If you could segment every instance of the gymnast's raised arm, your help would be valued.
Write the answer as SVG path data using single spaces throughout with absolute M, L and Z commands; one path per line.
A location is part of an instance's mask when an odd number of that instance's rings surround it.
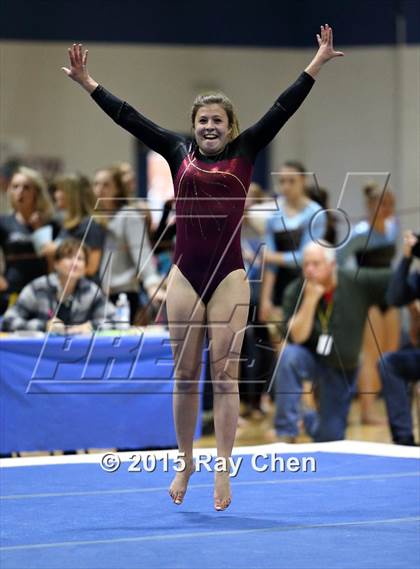
M 87 69 L 87 63 L 88 49 L 82 53 L 82 44 L 75 44 L 68 49 L 70 61 L 70 68 L 62 67 L 67 76 L 81 85 L 91 96 L 100 107 L 119 125 L 128 131 L 144 143 L 150 148 L 167 158 L 176 147 L 176 143 L 182 140 L 182 136 L 158 126 L 150 120 L 145 117 L 125 101 L 120 99 L 108 91 L 91 77 Z
M 335 51 L 333 47 L 333 35 L 332 28 L 327 25 L 320 28 L 321 35 L 317 34 L 317 39 L 319 48 L 314 58 L 293 84 L 284 91 L 278 98 L 266 114 L 255 124 L 243 132 L 240 136 L 244 138 L 244 142 L 254 154 L 269 143 L 279 131 L 285 123 L 297 110 L 303 102 L 314 84 L 317 75 L 324 64 L 332 58 L 344 55 L 343 52 Z

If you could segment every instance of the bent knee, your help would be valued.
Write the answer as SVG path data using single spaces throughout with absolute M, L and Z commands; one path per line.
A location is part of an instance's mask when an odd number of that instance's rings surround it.
M 279 365 L 284 366 L 301 367 L 303 362 L 308 358 L 309 352 L 305 347 L 295 344 L 288 344 L 283 351 L 280 356 Z

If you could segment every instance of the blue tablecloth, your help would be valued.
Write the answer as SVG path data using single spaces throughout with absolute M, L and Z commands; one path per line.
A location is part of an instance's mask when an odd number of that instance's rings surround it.
M 31 339 L 1 338 L 0 346 L 0 453 L 40 450 L 70 450 L 86 448 L 165 448 L 176 447 L 172 408 L 173 374 L 174 365 L 168 334 L 150 335 L 146 333 L 140 336 L 102 337 L 50 337 Z M 201 434 L 201 415 L 199 411 L 195 438 Z M 204 375 L 204 351 L 201 378 L 201 385 Z

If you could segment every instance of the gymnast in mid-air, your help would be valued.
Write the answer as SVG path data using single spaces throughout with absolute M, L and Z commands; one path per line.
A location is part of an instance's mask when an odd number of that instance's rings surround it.
M 260 120 L 240 133 L 235 111 L 229 99 L 222 93 L 198 95 L 191 109 L 192 142 L 186 137 L 158 126 L 126 102 L 118 98 L 91 77 L 87 69 L 88 49 L 83 52 L 81 43 L 69 48 L 70 68 L 62 67 L 68 77 L 79 83 L 114 121 L 168 161 L 174 184 L 176 221 L 176 240 L 173 263 L 167 278 L 166 308 L 170 338 L 175 362 L 174 375 L 173 410 L 179 454 L 184 458 L 185 467 L 176 473 L 168 491 L 175 504 L 182 504 L 190 476 L 194 472 L 193 443 L 199 400 L 198 390 L 204 338 L 207 331 L 214 402 L 214 421 L 218 462 L 226 468 L 214 468 L 214 508 L 219 511 L 226 509 L 231 502 L 230 473 L 230 459 L 234 443 L 239 413 L 238 371 L 242 344 L 249 311 L 250 289 L 243 263 L 240 236 L 245 201 L 256 156 L 271 141 L 308 95 L 321 68 L 327 61 L 344 53 L 334 50 L 332 28 L 325 24 L 317 35 L 319 48 L 315 56 L 293 84 L 283 92 Z

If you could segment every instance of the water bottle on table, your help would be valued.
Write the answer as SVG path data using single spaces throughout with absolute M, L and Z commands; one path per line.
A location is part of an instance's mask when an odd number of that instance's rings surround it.
M 130 328 L 130 306 L 127 295 L 126 293 L 120 293 L 117 300 L 116 305 L 115 321 L 117 329 L 126 329 Z

